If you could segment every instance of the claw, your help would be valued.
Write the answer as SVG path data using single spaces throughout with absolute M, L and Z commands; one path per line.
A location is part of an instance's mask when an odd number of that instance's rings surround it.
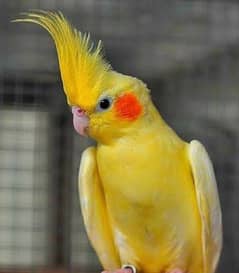
M 102 273 L 133 273 L 132 269 L 130 268 L 120 268 L 122 269 L 111 270 L 113 271 L 107 270 L 100 272 Z
M 132 270 L 131 266 L 129 266 L 125 265 L 124 267 L 123 265 L 123 268 L 110 271 L 111 270 L 107 270 L 100 272 L 103 273 L 135 273 L 133 269 Z M 174 269 L 170 271 L 166 272 L 169 273 L 186 273 L 180 269 L 176 269 L 178 268 Z

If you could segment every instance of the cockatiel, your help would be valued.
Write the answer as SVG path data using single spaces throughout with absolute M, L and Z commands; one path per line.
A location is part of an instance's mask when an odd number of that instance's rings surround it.
M 213 273 L 217 266 L 222 246 L 222 232 L 221 213 L 216 182 L 212 165 L 208 155 L 202 144 L 196 140 L 186 143 L 167 125 L 152 102 L 147 86 L 140 79 L 115 72 L 101 54 L 101 41 L 94 47 L 89 36 L 74 29 L 61 13 L 40 11 L 24 14 L 23 18 L 16 21 L 37 23 L 50 33 L 56 45 L 62 81 L 68 104 L 72 107 L 74 129 L 80 134 L 89 136 L 97 141 L 96 147 L 90 147 L 83 152 L 79 174 L 79 185 L 81 208 L 86 229 L 91 242 L 105 270 L 120 272 L 136 271 L 144 273 L 164 273 L 172 272 L 195 273 Z

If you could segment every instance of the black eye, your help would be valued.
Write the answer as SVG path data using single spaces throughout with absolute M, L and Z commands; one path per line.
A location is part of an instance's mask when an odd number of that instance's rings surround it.
M 110 102 L 108 98 L 104 98 L 106 99 L 102 99 L 100 102 L 100 106 L 99 104 L 100 108 L 104 109 L 104 110 L 109 108 L 110 106 Z
M 103 97 L 105 98 L 100 99 L 97 107 L 97 111 L 102 111 L 106 110 L 111 107 L 112 102 L 112 98 L 108 97 Z

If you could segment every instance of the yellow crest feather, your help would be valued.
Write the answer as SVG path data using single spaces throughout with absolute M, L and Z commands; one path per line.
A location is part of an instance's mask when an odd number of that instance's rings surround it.
M 102 45 L 100 40 L 95 48 L 93 44 L 90 40 L 90 34 L 83 34 L 71 26 L 71 25 L 60 12 L 36 11 L 38 12 L 23 13 L 24 18 L 14 20 L 14 22 L 29 22 L 38 24 L 47 30 L 54 40 L 57 51 L 61 75 L 64 89 L 67 99 L 69 105 L 75 105 L 84 106 L 86 109 L 91 107 L 96 98 L 102 90 L 107 73 L 110 69 L 110 65 L 104 60 L 101 53 Z

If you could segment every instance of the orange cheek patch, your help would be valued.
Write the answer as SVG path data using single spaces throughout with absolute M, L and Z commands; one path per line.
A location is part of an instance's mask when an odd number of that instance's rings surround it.
M 131 121 L 135 120 L 139 117 L 142 112 L 142 106 L 135 95 L 131 93 L 127 93 L 119 97 L 115 103 L 115 107 L 117 116 L 123 119 L 129 120 Z

